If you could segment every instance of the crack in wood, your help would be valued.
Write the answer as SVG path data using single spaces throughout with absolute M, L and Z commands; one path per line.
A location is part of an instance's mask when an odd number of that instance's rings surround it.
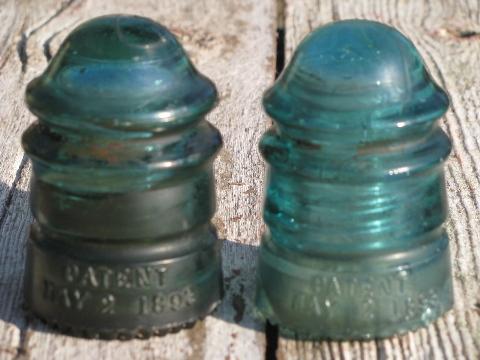
M 480 33 L 476 31 L 469 30 L 466 30 L 458 32 L 457 36 L 461 38 L 470 38 L 475 37 L 479 35 L 480 35 Z
M 383 360 L 387 359 L 386 352 L 384 345 L 382 340 L 378 339 L 375 339 L 376 354 L 376 358 L 379 360 Z
M 285 12 L 286 8 L 286 4 L 285 0 L 276 0 L 277 10 L 277 26 L 276 49 L 275 78 L 277 79 L 285 67 L 285 58 L 286 54 L 285 47 L 285 24 L 286 16 Z M 273 360 L 277 359 L 276 351 L 277 352 L 279 337 L 279 328 L 277 325 L 273 325 L 267 321 L 265 325 L 266 346 L 265 353 L 265 360 Z
M 471 30 L 468 29 L 464 30 L 456 28 L 442 28 L 437 31 L 438 35 L 446 37 L 447 36 L 453 37 L 456 38 L 463 40 L 467 40 L 471 39 L 480 38 L 480 33 L 479 31 Z
M 26 69 L 28 61 L 28 57 L 26 49 L 28 38 L 24 31 L 21 35 L 21 38 L 17 44 L 17 52 L 19 59 L 21 63 L 21 72 L 24 73 L 26 72 Z
M 336 1 L 333 1 L 332 4 L 332 20 L 335 21 L 341 20 L 340 19 L 339 11 L 338 9 L 338 5 Z
M 14 360 L 25 360 L 30 358 L 29 354 L 28 345 L 28 339 L 29 335 L 28 330 L 29 323 L 27 318 L 27 321 L 24 328 L 20 329 L 20 340 L 18 348 L 17 346 L 17 351 L 15 355 Z
M 52 57 L 51 47 L 50 47 L 52 40 L 62 31 L 58 31 L 54 33 L 49 37 L 47 39 L 44 43 L 43 46 L 43 53 L 47 61 L 49 63 Z
M 265 326 L 266 342 L 265 356 L 265 360 L 275 360 L 277 359 L 276 352 L 278 347 L 279 331 L 279 330 L 278 326 L 274 325 L 267 321 Z
M 243 319 L 246 305 L 243 295 L 243 291 L 240 294 L 233 294 L 232 303 L 232 305 L 235 311 L 234 320 L 236 323 L 240 323 Z M 243 289 L 243 285 L 242 283 L 241 286 L 242 291 Z
M 23 170 L 28 162 L 27 158 L 24 153 L 21 161 L 16 173 L 14 180 L 9 190 L 5 201 L 0 214 L 0 227 L 4 225 L 3 224 L 11 204 L 12 203 L 13 195 L 17 187 L 18 183 L 21 179 Z
M 275 74 L 275 78 L 279 78 L 278 77 L 281 73 L 284 67 L 285 63 L 285 29 L 281 28 L 277 28 L 277 47 L 276 64 L 275 68 L 276 70 Z

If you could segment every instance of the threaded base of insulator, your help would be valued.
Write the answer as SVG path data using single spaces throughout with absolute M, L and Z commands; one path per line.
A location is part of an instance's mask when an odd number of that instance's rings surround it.
M 111 244 L 99 241 L 78 242 L 78 247 L 72 239 L 62 242 L 58 237 L 53 240 L 34 224 L 28 244 L 25 284 L 25 306 L 28 312 L 63 332 L 81 337 L 111 339 L 146 338 L 152 335 L 161 335 L 189 327 L 213 311 L 222 298 L 222 276 L 220 254 L 220 244 L 213 229 L 207 226 L 198 229 L 195 235 L 207 246 L 173 258 L 170 253 L 162 256 L 166 246 L 159 244 L 142 242 L 134 243 L 115 242 Z M 179 243 L 183 240 L 179 235 Z
M 403 333 L 425 326 L 435 320 L 453 306 L 453 296 L 448 239 L 443 230 L 436 240 L 409 250 L 396 253 L 373 253 L 361 257 L 357 256 L 336 258 L 329 256 L 311 256 L 304 254 L 292 254 L 287 250 L 278 246 L 266 234 L 260 252 L 256 305 L 261 314 L 271 322 L 280 326 L 280 331 L 283 336 L 304 339 L 323 339 L 346 340 L 381 338 Z

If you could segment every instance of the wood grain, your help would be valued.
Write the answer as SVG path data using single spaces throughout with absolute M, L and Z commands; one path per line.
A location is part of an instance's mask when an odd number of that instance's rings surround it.
M 275 0 L 196 0 L 104 0 L 32 1 L 0 0 L 0 174 L 0 359 L 102 358 L 141 359 L 259 359 L 264 357 L 266 344 L 262 325 L 251 316 L 257 246 L 262 229 L 261 213 L 264 167 L 257 151 L 258 140 L 268 123 L 260 108 L 260 94 L 273 80 L 275 69 Z M 148 16 L 170 27 L 180 39 L 199 69 L 216 82 L 221 96 L 220 104 L 208 118 L 223 133 L 225 145 L 216 164 L 218 201 L 219 207 L 215 221 L 225 242 L 223 250 L 226 292 L 225 300 L 217 312 L 191 329 L 167 336 L 146 341 L 111 342 L 79 339 L 58 334 L 34 320 L 27 320 L 21 308 L 25 237 L 32 219 L 28 209 L 28 182 L 30 167 L 19 144 L 20 133 L 34 120 L 23 105 L 23 94 L 26 83 L 42 71 L 64 37 L 77 24 L 89 18 L 109 13 L 129 13 Z M 480 359 L 480 122 L 480 75 L 478 68 L 480 57 L 480 4 L 473 0 L 456 1 L 414 0 L 277 0 L 280 6 L 285 2 L 284 22 L 285 26 L 287 61 L 300 39 L 315 27 L 333 20 L 352 18 L 367 18 L 391 24 L 411 38 L 418 47 L 433 75 L 450 93 L 452 106 L 441 124 L 453 140 L 454 149 L 446 168 L 448 194 L 451 214 L 447 227 L 450 236 L 455 286 L 455 309 L 427 329 L 381 341 L 359 342 L 307 342 L 279 339 L 277 357 L 284 359 Z
M 261 215 L 261 200 L 263 188 L 264 167 L 257 151 L 257 143 L 268 123 L 261 110 L 260 99 L 262 91 L 273 81 L 275 54 L 275 29 L 276 13 L 274 0 L 257 1 L 253 0 L 234 1 L 208 0 L 189 1 L 175 0 L 138 1 L 120 0 L 17 1 L 0 0 L 0 89 L 0 342 L 0 359 L 26 358 L 43 359 L 111 359 L 258 359 L 264 357 L 265 345 L 264 326 L 252 318 L 252 304 L 257 246 L 262 228 Z M 79 23 L 93 17 L 111 13 L 126 13 L 147 16 L 164 24 L 178 36 L 198 68 L 215 82 L 219 90 L 221 100 L 219 105 L 207 118 L 222 131 L 225 145 L 216 163 L 218 210 L 214 221 L 224 242 L 223 249 L 226 295 L 221 307 L 211 316 L 197 323 L 193 329 L 162 337 L 156 337 L 147 341 L 135 340 L 126 342 L 87 340 L 60 335 L 34 320 L 28 321 L 21 309 L 25 243 L 28 227 L 32 220 L 28 207 L 28 182 L 30 167 L 19 144 L 20 134 L 34 119 L 24 107 L 23 95 L 26 84 L 43 70 L 65 36 Z
M 279 338 L 277 353 L 279 359 L 433 359 L 480 359 L 480 141 L 480 73 L 477 68 L 480 61 L 480 4 L 476 1 L 449 1 L 383 0 L 378 1 L 360 0 L 306 0 L 302 1 L 286 0 L 285 6 L 286 55 L 287 59 L 304 36 L 316 27 L 331 21 L 355 18 L 377 20 L 394 26 L 412 39 L 422 54 L 433 76 L 451 95 L 451 108 L 441 123 L 453 142 L 453 151 L 446 167 L 447 186 L 450 214 L 447 229 L 450 235 L 454 278 L 455 308 L 434 324 L 425 329 L 384 340 L 364 342 L 303 342 Z

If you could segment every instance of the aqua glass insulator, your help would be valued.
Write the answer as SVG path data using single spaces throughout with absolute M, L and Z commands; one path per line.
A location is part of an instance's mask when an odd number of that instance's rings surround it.
M 209 313 L 220 300 L 222 288 L 220 245 L 211 222 L 215 209 L 213 161 L 222 143 L 220 132 L 203 118 L 216 104 L 217 92 L 213 83 L 197 71 L 176 39 L 165 27 L 146 18 L 127 16 L 107 16 L 94 19 L 79 26 L 67 37 L 44 73 L 29 84 L 26 93 L 27 106 L 39 119 L 23 134 L 23 146 L 33 165 L 31 185 L 31 207 L 35 220 L 28 243 L 25 283 L 26 306 L 45 321 L 73 334 L 106 338 L 126 338 L 166 332 L 188 325 Z
M 258 275 L 257 306 L 265 318 L 278 325 L 285 336 L 294 335 L 302 338 L 365 339 L 384 337 L 412 330 L 430 323 L 451 307 L 453 301 L 448 238 L 442 226 L 447 216 L 443 164 L 451 149 L 450 141 L 438 125 L 438 120 L 447 110 L 449 102 L 446 94 L 432 79 L 413 43 L 392 27 L 372 21 L 352 20 L 328 24 L 315 30 L 301 42 L 288 65 L 274 85 L 264 94 L 263 107 L 276 124 L 261 138 L 260 149 L 269 166 L 264 214 L 267 229 L 261 243 Z

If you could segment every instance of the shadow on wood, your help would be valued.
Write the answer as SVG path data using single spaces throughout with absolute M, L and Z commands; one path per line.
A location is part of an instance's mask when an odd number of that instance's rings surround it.
M 33 219 L 29 210 L 29 192 L 19 190 L 16 186 L 12 189 L 5 184 L 0 183 L 0 192 L 4 198 L 4 206 L 0 214 L 0 250 L 3 260 L 0 264 L 0 320 L 9 323 L 22 330 L 28 327 L 34 331 L 50 333 L 58 333 L 56 329 L 49 327 L 27 312 L 23 305 L 23 282 L 25 266 L 26 246 L 30 225 Z M 258 247 L 234 242 L 227 239 L 222 239 L 222 258 L 224 278 L 224 299 L 211 316 L 225 322 L 235 324 L 252 330 L 263 331 L 264 325 L 254 317 L 253 299 L 255 290 L 255 272 Z

